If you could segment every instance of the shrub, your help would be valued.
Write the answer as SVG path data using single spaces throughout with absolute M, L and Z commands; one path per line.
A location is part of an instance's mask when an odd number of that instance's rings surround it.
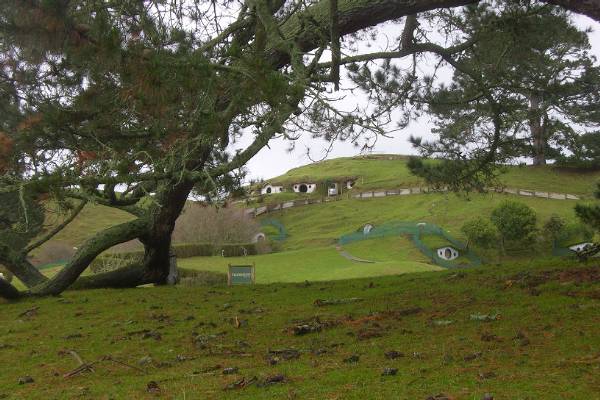
M 562 234 L 566 226 L 566 223 L 564 219 L 557 215 L 552 215 L 547 221 L 544 225 L 543 230 L 546 237 L 555 245 L 559 238 Z
M 179 273 L 180 279 L 179 284 L 183 286 L 218 286 L 227 284 L 227 274 L 218 272 L 210 271 L 199 271 L 181 268 L 179 268 Z
M 557 237 L 557 245 L 564 247 L 574 244 L 584 242 L 588 242 L 592 241 L 594 236 L 594 232 L 592 228 L 584 224 L 575 222 L 565 226 Z
M 491 220 L 498 230 L 503 244 L 507 241 L 519 242 L 522 244 L 530 244 L 534 239 L 534 235 L 536 231 L 536 227 L 537 217 L 535 211 L 525 204 L 513 201 L 506 201 L 492 211 Z
M 468 239 L 467 246 L 472 244 L 483 249 L 488 249 L 493 247 L 498 241 L 498 232 L 496 228 L 489 220 L 482 217 L 477 217 L 467 222 L 462 226 L 461 230 Z
M 176 244 L 172 246 L 172 250 L 178 258 L 187 258 L 201 256 L 214 256 L 235 257 L 259 254 L 259 247 L 256 243 L 246 244 L 231 244 L 219 245 L 207 244 L 190 243 L 186 244 Z M 108 272 L 123 267 L 130 263 L 135 262 L 142 261 L 144 255 L 144 251 L 130 251 L 132 252 L 110 253 L 105 253 L 95 259 L 90 265 L 90 270 L 94 273 Z

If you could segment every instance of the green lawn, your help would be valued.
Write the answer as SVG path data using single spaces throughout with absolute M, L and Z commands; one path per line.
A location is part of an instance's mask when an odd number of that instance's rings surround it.
M 496 399 L 592 400 L 600 393 L 600 282 L 597 263 L 583 268 L 560 259 L 553 264 L 491 267 L 465 271 L 428 272 L 366 279 L 305 284 L 276 284 L 247 287 L 169 287 L 65 292 L 61 297 L 40 298 L 0 305 L 0 399 L 316 399 L 362 400 L 367 399 L 424 399 L 442 393 L 453 399 L 481 400 L 486 392 Z M 313 306 L 314 300 L 360 298 L 362 302 L 320 307 Z M 79 366 L 71 350 L 93 366 L 93 371 L 63 377 Z M 296 337 L 292 328 L 305 323 L 315 327 L 320 320 L 321 331 Z M 258 383 L 234 390 L 224 390 L 230 384 L 255 377 Z M 298 357 L 269 356 L 269 351 L 287 349 Z M 266 379 L 282 373 L 284 382 L 263 386 Z M 397 368 L 396 376 L 381 376 L 384 368 Z M 482 314 L 498 316 L 489 323 L 477 320 Z M 35 382 L 19 386 L 18 379 L 29 375 Z M 392 360 L 385 353 L 393 350 L 403 354 Z M 147 391 L 149 382 L 161 392 L 155 395 Z M 224 368 L 237 368 L 233 374 L 223 374 Z M 355 355 L 357 362 L 344 362 Z
M 255 263 L 256 267 L 256 283 L 289 282 L 320 281 L 367 277 L 437 270 L 441 269 L 431 263 L 409 242 L 403 243 L 397 238 L 384 241 L 373 240 L 358 242 L 343 248 L 351 254 L 360 258 L 371 259 L 378 262 L 372 264 L 353 262 L 341 256 L 333 246 L 321 247 L 254 256 L 225 258 L 221 257 L 195 257 L 178 260 L 178 265 L 184 268 L 220 272 L 226 273 L 228 264 L 239 265 Z M 381 250 L 374 252 L 375 247 Z M 399 243 L 395 247 L 394 241 Z

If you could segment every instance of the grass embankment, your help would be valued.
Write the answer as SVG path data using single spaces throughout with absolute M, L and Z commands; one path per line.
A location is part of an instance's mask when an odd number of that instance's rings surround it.
M 378 225 L 391 221 L 432 222 L 442 227 L 457 239 L 464 239 L 460 229 L 464 222 L 476 216 L 489 216 L 494 208 L 508 199 L 525 203 L 536 211 L 540 227 L 552 214 L 556 214 L 571 222 L 577 221 L 574 211 L 575 201 L 539 199 L 503 194 L 491 193 L 486 195 L 474 194 L 467 198 L 451 194 L 431 194 L 404 196 L 393 196 L 376 199 L 348 199 L 330 203 L 293 208 L 268 214 L 265 218 L 275 218 L 282 222 L 289 234 L 288 238 L 282 245 L 284 250 L 292 250 L 333 244 L 342 235 L 353 232 L 368 223 Z
M 0 306 L 0 398 L 15 399 L 63 398 L 126 399 L 157 398 L 146 390 L 152 381 L 165 399 L 424 399 L 442 392 L 453 399 L 480 399 L 489 392 L 497 399 L 594 399 L 600 391 L 600 279 L 597 266 L 580 267 L 559 262 L 560 269 L 530 265 L 460 271 L 430 272 L 370 279 L 302 284 L 278 284 L 249 287 L 171 287 L 67 292 L 58 298 L 32 299 Z M 68 351 L 73 350 L 88 364 L 108 357 L 133 367 L 107 360 L 93 364 L 93 371 L 63 377 L 79 365 Z M 254 384 L 244 388 L 224 390 L 227 385 L 257 377 L 258 383 L 282 373 L 283 382 L 265 386 Z M 362 298 L 361 302 L 319 307 L 312 305 L 316 299 Z M 291 331 L 300 324 L 318 327 L 318 320 L 322 331 L 296 337 Z M 381 376 L 385 367 L 398 369 L 396 376 Z M 35 382 L 19 386 L 18 379 L 30 375 Z M 386 359 L 385 352 L 401 352 L 396 359 Z M 234 374 L 223 374 L 224 368 L 239 368 Z M 480 321 L 484 314 L 495 318 L 491 322 Z M 291 350 L 284 354 L 268 354 L 273 350 Z

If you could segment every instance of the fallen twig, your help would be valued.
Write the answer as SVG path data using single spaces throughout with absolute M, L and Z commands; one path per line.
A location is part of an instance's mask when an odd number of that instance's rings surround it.
M 314 301 L 314 305 L 320 307 L 330 305 L 346 304 L 351 303 L 360 302 L 364 300 L 361 298 L 346 298 L 344 299 L 332 299 L 326 300 L 318 299 Z
M 102 362 L 109 361 L 141 372 L 146 374 L 146 371 L 142 369 L 113 358 L 111 355 L 106 355 L 93 362 L 89 363 L 85 363 L 78 353 L 73 350 L 69 350 L 68 353 L 72 355 L 76 359 L 79 364 L 76 368 L 64 374 L 62 378 L 70 378 L 85 372 L 95 372 L 93 366 Z
M 68 353 L 72 355 L 76 360 L 80 364 L 76 368 L 69 372 L 63 375 L 63 378 L 69 378 L 80 374 L 84 372 L 94 372 L 93 366 L 97 361 L 89 364 L 84 362 L 77 352 L 73 350 L 69 350 Z
M 36 306 L 26 310 L 18 315 L 19 318 L 26 316 L 32 316 L 36 314 L 39 309 L 39 306 Z
M 107 355 L 100 361 L 111 361 L 117 364 L 131 368 L 141 372 L 145 374 L 147 372 L 146 371 L 138 367 L 126 363 L 113 358 L 109 355 Z

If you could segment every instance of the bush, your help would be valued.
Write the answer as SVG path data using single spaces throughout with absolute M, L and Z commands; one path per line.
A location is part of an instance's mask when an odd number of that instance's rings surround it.
M 562 234 L 566 226 L 566 223 L 564 219 L 557 215 L 552 215 L 547 221 L 544 225 L 544 235 L 555 245 L 559 238 Z
M 477 217 L 467 222 L 462 226 L 461 230 L 466 236 L 468 241 L 467 244 L 468 246 L 472 244 L 483 249 L 488 249 L 493 247 L 498 241 L 498 232 L 496 228 L 489 220 L 482 217 Z
M 222 273 L 210 271 L 199 271 L 181 268 L 178 268 L 179 272 L 180 279 L 179 284 L 183 286 L 218 286 L 227 284 L 227 273 Z
M 259 254 L 259 247 L 257 243 L 245 244 L 230 244 L 220 245 L 191 243 L 189 244 L 176 244 L 171 247 L 177 258 L 187 258 L 201 256 L 213 256 L 236 257 Z M 134 262 L 141 262 L 144 255 L 144 251 L 130 251 L 132 252 L 112 253 L 105 253 L 95 259 L 90 265 L 90 270 L 94 273 L 98 273 L 111 271 L 127 265 Z
M 584 224 L 575 222 L 565 226 L 557 237 L 557 245 L 561 247 L 566 247 L 578 243 L 587 242 L 591 242 L 594 236 L 594 232 L 592 228 Z
M 531 244 L 535 237 L 537 217 L 535 211 L 525 204 L 513 201 L 506 201 L 492 211 L 491 220 L 496 227 L 502 240 L 503 246 L 506 241 L 518 242 L 522 244 Z

